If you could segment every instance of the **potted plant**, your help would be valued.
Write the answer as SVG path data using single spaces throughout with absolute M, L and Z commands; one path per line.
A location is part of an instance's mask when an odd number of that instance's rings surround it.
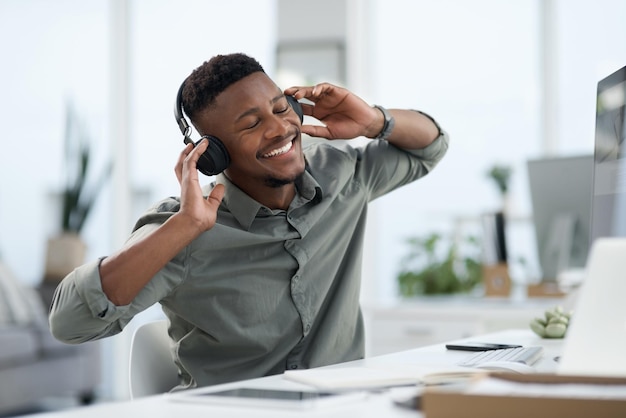
M 442 234 L 433 233 L 422 238 L 416 237 L 408 238 L 409 252 L 401 261 L 401 270 L 397 277 L 400 293 L 404 297 L 410 297 L 422 295 L 434 295 L 464 293 L 470 293 L 482 280 L 482 266 L 476 257 L 469 254 L 462 255 L 459 246 L 454 242 L 447 244 L 444 240 Z M 466 237 L 465 244 L 467 250 L 479 252 L 479 244 L 475 237 Z
M 483 268 L 483 279 L 485 287 L 485 292 L 487 296 L 509 296 L 511 289 L 511 279 L 509 276 L 507 247 L 506 244 L 506 226 L 507 218 L 511 212 L 510 204 L 509 187 L 513 170 L 510 166 L 498 164 L 494 164 L 486 173 L 487 177 L 493 181 L 500 194 L 501 200 L 501 208 L 494 213 L 483 214 L 483 223 L 485 248 L 490 250 L 485 252 L 485 262 Z
M 61 208 L 60 233 L 49 239 L 47 245 L 44 281 L 51 282 L 58 282 L 76 267 L 84 262 L 87 247 L 81 235 L 85 223 L 101 191 L 110 175 L 112 168 L 112 163 L 107 164 L 95 181 L 89 183 L 89 174 L 92 163 L 91 139 L 72 106 L 68 103 L 66 109 L 65 132 L 65 165 L 66 175 L 65 184 L 60 194 Z
M 509 211 L 509 187 L 510 181 L 512 174 L 512 169 L 509 165 L 505 165 L 495 164 L 487 171 L 486 176 L 494 182 L 496 187 L 500 194 L 502 201 L 502 212 L 506 215 Z

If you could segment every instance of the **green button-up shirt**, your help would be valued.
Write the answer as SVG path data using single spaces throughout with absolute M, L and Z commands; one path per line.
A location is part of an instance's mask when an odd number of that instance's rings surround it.
M 362 358 L 364 354 L 364 330 L 359 304 L 363 241 L 368 202 L 427 174 L 444 155 L 448 147 L 448 137 L 443 131 L 437 140 L 424 149 L 412 151 L 401 150 L 384 141 L 370 141 L 363 147 L 313 140 L 305 148 L 307 167 L 302 179 L 297 185 L 297 194 L 287 211 L 270 209 L 253 200 L 221 174 L 216 179 L 227 186 L 215 226 L 197 238 L 157 273 L 132 303 L 126 306 L 116 306 L 107 299 L 101 288 L 97 262 L 88 263 L 67 276 L 58 287 L 51 311 L 50 321 L 56 337 L 75 343 L 109 336 L 120 332 L 134 315 L 158 302 L 170 321 L 170 335 L 174 343 L 173 356 L 181 372 L 181 388 L 207 385 L 280 373 L 287 369 L 315 367 Z M 156 205 L 139 220 L 129 240 L 140 240 L 179 209 L 179 198 L 169 198 Z

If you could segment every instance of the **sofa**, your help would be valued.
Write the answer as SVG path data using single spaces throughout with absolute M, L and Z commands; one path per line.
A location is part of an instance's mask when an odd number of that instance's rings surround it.
M 95 342 L 78 345 L 68 345 L 58 341 L 50 334 L 47 318 L 47 312 L 54 286 L 49 284 L 43 284 L 36 288 L 25 286 L 18 281 L 6 265 L 0 259 L 0 415 L 9 415 L 16 412 L 37 409 L 45 399 L 53 397 L 75 397 L 80 403 L 88 403 L 93 400 L 101 379 L 100 344 Z

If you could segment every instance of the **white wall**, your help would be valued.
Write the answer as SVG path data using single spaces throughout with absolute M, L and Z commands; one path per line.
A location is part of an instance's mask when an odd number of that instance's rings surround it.
M 58 220 L 51 215 L 49 193 L 60 190 L 63 184 L 63 139 L 64 99 L 69 98 L 75 101 L 96 143 L 97 163 L 102 165 L 111 154 L 108 135 L 110 31 L 117 29 L 109 26 L 109 3 L 105 0 L 84 1 L 76 0 L 3 0 L 0 4 L 0 88 L 2 92 L 0 132 L 3 138 L 0 151 L 0 256 L 25 283 L 37 284 L 42 277 L 46 238 L 58 230 Z M 172 169 L 183 143 L 172 113 L 177 87 L 193 69 L 215 54 L 241 51 L 256 56 L 269 71 L 273 71 L 276 34 L 275 1 L 136 0 L 128 2 L 131 15 L 130 109 L 131 157 L 130 175 L 133 188 L 148 189 L 150 196 L 142 196 L 137 212 L 154 199 L 178 193 L 178 186 Z M 90 218 L 84 234 L 89 246 L 89 259 L 107 254 L 121 243 L 113 243 L 111 229 L 116 213 L 109 186 Z
M 64 101 L 71 98 L 79 109 L 96 143 L 96 152 L 107 152 L 105 137 L 107 81 L 106 1 L 85 2 L 66 0 L 51 2 L 43 0 L 22 1 L 7 0 L 0 2 L 0 90 L 2 94 L 0 105 L 0 134 L 2 138 L 0 152 L 0 255 L 13 271 L 26 282 L 37 283 L 42 273 L 45 240 L 60 222 L 51 219 L 49 193 L 60 190 L 62 185 Z
M 545 140 L 553 141 L 558 155 L 593 153 L 595 114 L 595 90 L 597 81 L 626 63 L 626 6 L 625 2 L 605 0 L 591 3 L 582 0 L 554 1 L 553 6 L 556 14 L 555 43 L 556 78 L 559 83 L 557 102 L 558 114 L 546 114 L 550 118 L 557 118 L 558 138 L 542 138 L 542 96 L 541 73 L 540 2 L 520 0 L 502 2 L 497 0 L 459 1 L 378 0 L 371 2 L 372 40 L 370 61 L 373 65 L 371 79 L 375 81 L 371 100 L 389 106 L 412 107 L 432 113 L 450 133 L 452 139 L 449 153 L 432 175 L 380 200 L 375 207 L 379 215 L 375 222 L 378 239 L 378 290 L 375 297 L 385 300 L 395 297 L 395 276 L 401 256 L 407 252 L 402 240 L 408 236 L 450 229 L 455 219 L 475 216 L 498 208 L 501 204 L 496 189 L 484 174 L 495 163 L 510 164 L 514 169 L 511 190 L 512 215 L 516 217 L 529 217 L 531 213 L 525 161 L 540 154 Z M 529 270 L 514 269 L 512 273 L 520 280 L 537 280 L 538 271 L 532 226 L 517 224 L 508 238 L 511 258 L 525 257 L 531 266 Z
M 433 173 L 424 179 L 382 199 L 377 203 L 381 219 L 377 226 L 380 233 L 379 257 L 384 261 L 378 267 L 379 276 L 391 279 L 379 282 L 379 293 L 391 299 L 395 294 L 395 279 L 400 258 L 407 250 L 405 238 L 444 230 L 451 235 L 454 219 L 478 216 L 482 213 L 499 209 L 501 202 L 497 191 L 485 174 L 494 163 L 514 165 L 512 193 L 515 211 L 527 212 L 527 207 L 521 207 L 525 200 L 519 187 L 524 181 L 522 163 L 527 156 L 538 152 L 540 148 L 540 113 L 538 37 L 538 12 L 535 2 L 485 0 L 468 2 L 447 0 L 434 2 L 393 0 L 377 2 L 373 14 L 379 18 L 373 38 L 375 55 L 374 78 L 377 82 L 374 94 L 377 101 L 389 106 L 410 107 L 425 111 L 434 116 L 451 135 L 451 145 L 449 153 Z

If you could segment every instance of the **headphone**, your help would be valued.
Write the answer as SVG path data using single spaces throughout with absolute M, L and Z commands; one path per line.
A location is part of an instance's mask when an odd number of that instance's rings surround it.
M 219 138 L 211 135 L 203 135 L 193 146 L 197 146 L 200 141 L 205 138 L 209 140 L 209 145 L 206 150 L 200 157 L 197 163 L 197 169 L 202 173 L 208 176 L 216 175 L 225 170 L 230 165 L 230 157 L 225 146 Z M 182 95 L 185 82 L 183 82 L 179 88 L 174 109 L 174 115 L 180 130 L 184 137 L 184 144 L 194 143 L 190 137 L 191 128 L 184 116 L 182 102 Z M 303 120 L 303 112 L 301 104 L 292 96 L 286 96 L 289 104 L 298 115 L 301 123 Z

